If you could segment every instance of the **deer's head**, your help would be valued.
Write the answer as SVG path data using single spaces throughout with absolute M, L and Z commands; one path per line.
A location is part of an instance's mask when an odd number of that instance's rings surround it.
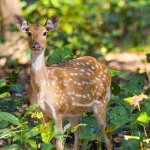
M 30 48 L 32 53 L 38 53 L 46 49 L 47 42 L 47 38 L 46 37 L 48 32 L 52 31 L 53 30 L 57 27 L 58 19 L 59 21 L 59 16 L 57 15 L 55 15 L 49 18 L 43 26 L 41 25 L 33 25 L 28 23 L 22 16 L 16 16 L 18 15 L 14 16 L 14 21 L 19 30 L 23 32 L 27 33 L 28 37 L 28 40 Z

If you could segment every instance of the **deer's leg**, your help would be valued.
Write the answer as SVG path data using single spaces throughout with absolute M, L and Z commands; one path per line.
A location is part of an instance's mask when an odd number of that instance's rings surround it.
M 106 119 L 106 106 L 99 104 L 94 104 L 93 107 L 93 111 L 97 119 L 98 123 L 100 126 L 102 130 L 102 132 L 104 139 L 107 149 L 108 150 L 112 150 L 112 146 L 110 137 L 108 137 L 110 136 L 106 134 L 105 129 L 107 124 Z
M 61 133 L 62 131 L 62 123 L 63 119 L 62 121 L 62 115 L 60 114 L 55 115 L 58 117 L 56 118 L 55 119 L 55 124 L 57 128 L 58 128 Z M 60 139 L 56 139 L 56 144 L 57 150 L 63 150 L 63 141 Z
M 78 150 L 79 148 L 80 143 L 79 136 L 80 132 L 81 134 L 81 127 L 80 127 L 75 131 L 74 135 L 75 139 L 74 137 L 75 141 L 74 139 L 74 145 L 73 150 Z M 80 117 L 77 117 L 73 118 L 69 119 L 69 120 L 71 127 L 73 127 L 79 124 L 80 122 Z

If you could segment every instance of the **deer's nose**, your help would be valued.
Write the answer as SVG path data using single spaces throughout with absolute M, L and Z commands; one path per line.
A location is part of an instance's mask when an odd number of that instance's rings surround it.
M 35 42 L 32 47 L 33 50 L 40 49 L 40 44 L 37 42 Z

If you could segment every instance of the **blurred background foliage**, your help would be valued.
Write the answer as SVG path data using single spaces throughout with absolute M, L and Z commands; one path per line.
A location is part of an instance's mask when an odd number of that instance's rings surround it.
M 47 18 L 55 14 L 60 14 L 60 19 L 59 26 L 56 32 L 51 32 L 48 41 L 48 49 L 51 49 L 52 51 L 57 48 L 67 48 L 72 49 L 75 56 L 82 55 L 90 55 L 98 58 L 103 55 L 110 51 L 117 51 L 117 52 L 129 50 L 130 51 L 146 52 L 150 44 L 150 38 L 149 34 L 150 26 L 150 1 L 146 0 L 94 0 L 90 1 L 86 0 L 75 0 L 77 1 L 65 0 L 62 1 L 58 0 L 21 0 L 21 5 L 23 8 L 23 14 L 26 19 L 31 23 L 38 22 L 44 24 Z

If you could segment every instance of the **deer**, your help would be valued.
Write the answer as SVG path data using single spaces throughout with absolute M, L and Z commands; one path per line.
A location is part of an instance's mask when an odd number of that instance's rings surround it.
M 27 37 L 31 53 L 30 81 L 29 95 L 31 104 L 38 103 L 40 111 L 42 111 L 44 115 L 44 120 L 49 121 L 47 120 L 54 119 L 55 121 L 55 125 L 59 130 L 63 130 L 62 124 L 64 119 L 66 119 L 70 122 L 71 128 L 79 124 L 81 115 L 85 113 L 86 111 L 91 110 L 95 116 L 102 131 L 107 150 L 112 150 L 112 145 L 110 137 L 105 131 L 107 124 L 106 115 L 107 105 L 109 101 L 110 97 L 111 89 L 111 76 L 108 68 L 93 57 L 89 56 L 85 56 L 74 58 L 62 63 L 46 65 L 44 55 L 47 44 L 47 33 L 53 31 L 57 27 L 59 19 L 59 15 L 55 14 L 47 19 L 44 25 L 30 24 L 21 16 L 15 15 L 14 18 L 14 22 L 20 31 L 24 32 L 29 36 Z M 80 141 L 79 137 L 80 131 L 78 128 L 74 135 L 75 137 L 73 149 L 77 150 L 79 149 Z M 63 143 L 60 139 L 56 139 L 56 146 L 57 150 L 63 150 L 64 148 Z

